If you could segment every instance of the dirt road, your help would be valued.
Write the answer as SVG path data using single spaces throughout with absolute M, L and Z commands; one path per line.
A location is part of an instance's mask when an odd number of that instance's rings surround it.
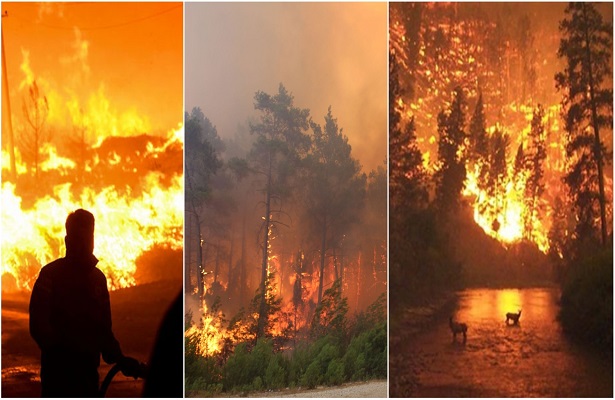
M 368 382 L 347 384 L 337 387 L 321 387 L 313 390 L 291 391 L 289 390 L 272 392 L 254 393 L 247 397 L 264 397 L 287 398 L 386 398 L 388 393 L 387 382 L 383 380 L 381 381 L 372 381 Z

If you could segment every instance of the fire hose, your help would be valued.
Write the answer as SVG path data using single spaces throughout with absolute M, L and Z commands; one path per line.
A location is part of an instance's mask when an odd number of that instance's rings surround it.
M 121 371 L 120 363 L 116 363 L 108 372 L 103 381 L 100 388 L 99 393 L 99 397 L 105 397 L 106 392 L 111 382 L 117 373 Z M 147 364 L 143 363 L 139 363 L 138 375 L 134 376 L 135 380 L 139 378 L 144 379 L 147 373 Z

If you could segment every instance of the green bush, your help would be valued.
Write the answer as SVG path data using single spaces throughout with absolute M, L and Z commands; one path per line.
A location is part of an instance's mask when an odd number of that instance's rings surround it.
M 229 390 L 253 386 L 256 377 L 260 377 L 262 386 L 266 370 L 273 355 L 273 346 L 271 341 L 267 339 L 260 339 L 250 353 L 247 347 L 247 343 L 242 343 L 237 346 L 234 353 L 230 356 L 224 368 L 224 375 L 223 382 L 225 390 Z
M 263 390 L 264 387 L 262 378 L 260 376 L 256 376 L 258 377 L 255 377 L 252 383 L 252 389 L 255 391 L 259 391 Z
M 289 385 L 302 385 L 301 380 L 307 369 L 310 363 L 310 346 L 306 344 L 302 343 L 295 349 L 289 363 L 288 371 L 288 377 Z
M 309 389 L 313 389 L 320 383 L 321 369 L 317 360 L 314 360 L 308 367 L 305 373 L 301 379 L 301 386 L 305 387 Z
M 219 367 L 215 364 L 215 360 L 212 358 L 199 357 L 186 363 L 185 378 L 186 388 L 190 390 L 202 390 L 213 391 L 220 383 L 221 372 Z
M 353 380 L 360 380 L 368 378 L 385 378 L 387 375 L 387 341 L 386 323 L 382 322 L 372 329 L 353 338 L 342 360 L 344 364 L 346 375 Z
M 284 388 L 286 385 L 286 371 L 280 364 L 281 355 L 279 354 L 271 358 L 271 359 L 265 373 L 265 384 L 268 389 L 275 389 L 273 390 Z
M 249 343 L 240 343 L 227 360 L 223 368 L 220 381 L 224 391 L 236 393 L 267 389 L 277 390 L 286 387 L 295 387 L 299 386 L 310 389 L 322 384 L 339 385 L 350 378 L 356 380 L 374 377 L 386 377 L 387 342 L 386 337 L 386 320 L 384 316 L 382 297 L 373 308 L 357 319 L 352 331 L 358 334 L 350 341 L 349 335 L 342 337 L 331 333 L 312 342 L 301 342 L 292 352 L 290 357 L 275 352 L 273 342 L 269 339 L 260 339 L 252 350 Z M 207 382 L 195 381 L 189 384 L 187 379 L 186 388 L 206 386 L 212 391 Z M 345 343 L 351 342 L 346 350 Z
M 325 377 L 328 384 L 331 385 L 341 385 L 344 381 L 344 366 L 343 362 L 339 359 L 334 359 L 329 363 Z

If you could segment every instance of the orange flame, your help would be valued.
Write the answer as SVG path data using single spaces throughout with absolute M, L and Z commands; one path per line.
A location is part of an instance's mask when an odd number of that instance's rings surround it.
M 166 244 L 175 250 L 183 247 L 183 177 L 174 176 L 168 189 L 161 186 L 162 173 L 158 172 L 149 172 L 141 178 L 144 191 L 140 196 L 132 197 L 120 196 L 113 185 L 96 191 L 86 187 L 77 199 L 71 192 L 71 183 L 58 184 L 54 187 L 53 193 L 37 200 L 31 208 L 23 209 L 21 198 L 15 194 L 15 184 L 7 181 L 2 183 L 0 216 L 2 223 L 2 276 L 13 276 L 18 290 L 30 290 L 40 267 L 64 254 L 65 249 L 63 241 L 66 215 L 78 208 L 85 208 L 92 212 L 96 217 L 95 240 L 95 253 L 100 260 L 98 267 L 107 275 L 109 288 L 114 289 L 131 286 L 136 283 L 133 276 L 136 268 L 135 261 L 143 253 L 157 244 Z M 71 171 L 77 167 L 73 161 L 57 156 L 55 148 L 47 144 L 45 148 L 49 155 L 48 160 L 42 163 L 43 168 Z M 181 125 L 177 130 L 170 132 L 167 140 L 161 148 L 151 148 L 151 152 L 162 151 L 172 143 L 181 143 L 180 138 L 184 136 Z M 24 174 L 28 168 L 20 164 L 17 171 Z M 3 169 L 8 167 L 4 163 L 8 157 L 3 153 Z

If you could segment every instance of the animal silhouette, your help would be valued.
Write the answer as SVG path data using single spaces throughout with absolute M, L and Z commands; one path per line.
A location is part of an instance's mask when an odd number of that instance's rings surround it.
M 521 314 L 521 310 L 519 310 L 518 313 L 506 313 L 506 322 L 508 325 L 509 320 L 513 322 L 513 324 L 517 325 L 519 322 L 519 321 Z
M 453 335 L 453 341 L 456 340 L 456 335 L 459 333 L 463 334 L 463 340 L 465 344 L 465 342 L 467 337 L 466 336 L 467 330 L 468 328 L 466 324 L 453 321 L 453 317 L 451 316 L 449 320 L 449 326 L 451 331 Z

